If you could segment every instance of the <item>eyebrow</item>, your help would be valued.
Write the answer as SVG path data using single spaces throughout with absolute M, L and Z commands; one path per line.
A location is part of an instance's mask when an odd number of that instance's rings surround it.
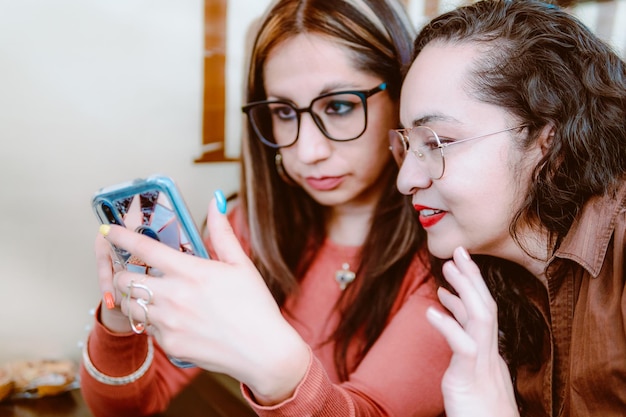
M 438 121 L 443 122 L 454 122 L 458 123 L 459 121 L 451 116 L 445 115 L 441 113 L 434 113 L 430 114 L 414 119 L 411 123 L 411 127 L 414 127 L 424 125 L 430 122 Z
M 340 81 L 342 82 L 334 82 L 327 85 L 323 87 L 319 94 L 312 98 L 313 99 L 325 94 L 335 92 L 362 90 L 351 83 Z M 277 95 L 267 95 L 267 100 L 274 100 L 287 101 L 297 106 L 295 102 L 291 99 Z M 275 97 L 270 99 L 269 97 Z

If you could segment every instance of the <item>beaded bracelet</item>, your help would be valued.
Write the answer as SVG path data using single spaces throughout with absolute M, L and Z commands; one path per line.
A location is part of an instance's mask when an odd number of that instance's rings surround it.
M 152 364 L 154 353 L 154 348 L 152 338 L 148 337 L 148 349 L 146 358 L 143 364 L 134 372 L 126 376 L 118 377 L 114 377 L 106 375 L 99 371 L 92 363 L 88 351 L 88 341 L 84 344 L 83 353 L 83 362 L 86 372 L 97 381 L 104 384 L 117 386 L 120 385 L 125 385 L 136 381 L 144 375 Z

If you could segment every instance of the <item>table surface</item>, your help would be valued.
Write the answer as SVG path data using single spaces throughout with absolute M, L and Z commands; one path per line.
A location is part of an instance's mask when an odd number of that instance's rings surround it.
M 160 417 L 252 417 L 256 415 L 243 400 L 237 392 L 234 384 L 226 377 L 205 372 L 201 374 L 174 399 L 166 412 L 156 415 Z M 60 395 L 36 399 L 28 399 L 7 401 L 0 403 L 0 417 L 94 417 L 83 400 L 80 390 L 74 390 Z

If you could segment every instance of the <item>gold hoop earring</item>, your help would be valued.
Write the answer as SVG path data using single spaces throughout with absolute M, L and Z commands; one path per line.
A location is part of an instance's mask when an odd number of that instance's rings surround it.
M 283 162 L 282 155 L 278 150 L 275 155 L 274 161 L 275 161 L 276 170 L 280 178 L 287 184 L 292 186 L 296 186 L 297 184 L 291 179 L 287 173 L 284 168 Z

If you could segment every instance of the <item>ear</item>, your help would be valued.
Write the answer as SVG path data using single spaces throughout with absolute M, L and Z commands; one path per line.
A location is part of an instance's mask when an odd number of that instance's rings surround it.
M 555 133 L 555 129 L 554 124 L 550 122 L 544 126 L 540 132 L 538 137 L 537 142 L 541 150 L 542 156 L 545 156 L 549 150 L 551 148 Z

